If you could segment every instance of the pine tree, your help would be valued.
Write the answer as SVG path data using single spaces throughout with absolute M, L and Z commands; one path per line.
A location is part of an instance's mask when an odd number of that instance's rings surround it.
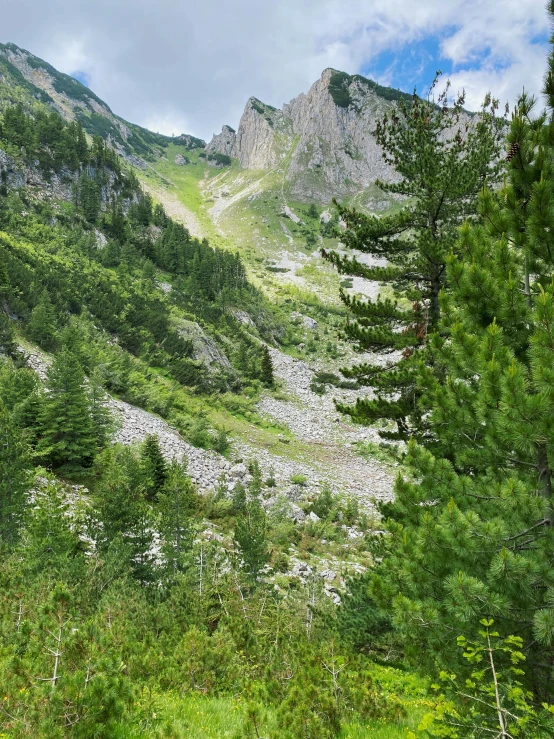
M 143 486 L 144 478 L 140 460 L 136 458 L 132 450 L 115 446 L 107 448 L 99 457 L 99 465 L 102 469 L 102 478 L 98 486 L 99 512 L 102 528 L 98 532 L 98 548 L 105 553 L 115 549 L 119 554 L 119 558 L 127 559 L 134 577 L 142 583 L 151 582 L 154 578 L 155 557 L 154 546 L 154 536 L 155 522 L 151 507 L 146 503 Z
M 45 289 L 41 295 L 37 304 L 33 309 L 28 323 L 27 330 L 29 337 L 43 348 L 47 350 L 51 350 L 55 347 L 57 338 L 57 332 L 56 317 L 54 309 L 47 291 Z
M 162 489 L 158 494 L 157 507 L 160 523 L 160 533 L 163 541 L 162 550 L 170 576 L 174 577 L 176 573 L 184 570 L 186 565 L 186 558 L 192 547 L 193 517 L 198 501 L 196 490 L 190 478 L 186 473 L 186 468 L 173 460 L 167 471 L 167 478 Z
M 234 536 L 236 544 L 239 548 L 245 570 L 254 582 L 262 569 L 269 560 L 269 552 L 267 538 L 267 516 L 258 497 L 254 497 L 247 501 L 237 517 Z
M 88 396 L 90 404 L 90 411 L 96 442 L 97 449 L 101 449 L 107 445 L 114 428 L 114 420 L 108 404 L 108 397 L 102 383 L 100 375 L 98 371 L 94 371 L 89 377 L 88 386 Z
M 18 354 L 18 349 L 15 337 L 15 333 L 13 323 L 0 306 L 0 355 L 4 355 L 9 357 L 16 358 Z
M 21 431 L 13 416 L 0 399 L 0 541 L 10 546 L 17 540 L 22 522 L 22 517 L 26 502 L 26 494 L 30 486 L 30 453 Z
M 480 618 L 493 618 L 501 636 L 518 635 L 527 645 L 528 679 L 540 698 L 552 699 L 551 666 L 554 662 L 554 572 L 551 561 L 554 547 L 552 472 L 554 461 L 554 405 L 552 359 L 554 351 L 554 195 L 554 59 L 551 55 L 546 87 L 550 115 L 534 117 L 532 101 L 523 94 L 514 112 L 508 137 L 508 174 L 501 192 L 484 191 L 480 207 L 485 226 L 464 225 L 456 249 L 448 259 L 449 293 L 442 296 L 442 322 L 430 345 L 434 360 L 443 367 L 443 382 L 430 370 L 426 376 L 433 452 L 410 443 L 407 460 L 410 477 L 398 481 L 395 502 L 384 507 L 390 534 L 382 543 L 385 555 L 372 589 L 381 604 L 394 607 L 394 619 L 409 647 L 422 655 L 435 651 L 454 669 L 457 659 L 449 634 L 468 632 Z
M 374 259 L 387 259 L 387 266 L 368 266 L 356 258 L 333 252 L 323 253 L 343 274 L 356 275 L 390 285 L 394 291 L 394 298 L 367 300 L 342 292 L 341 297 L 353 317 L 346 323 L 345 334 L 362 350 L 379 352 L 386 356 L 396 351 L 402 353 L 402 360 L 376 364 L 365 363 L 344 371 L 345 376 L 375 387 L 377 398 L 359 400 L 355 406 L 338 405 L 341 410 L 350 414 L 359 422 L 368 423 L 385 418 L 396 422 L 396 431 L 383 433 L 384 437 L 406 439 L 415 433 L 425 434 L 424 408 L 420 406 L 421 392 L 418 386 L 418 364 L 431 361 L 424 355 L 428 337 L 437 327 L 440 315 L 439 294 L 446 284 L 446 257 L 455 246 L 458 226 L 475 212 L 477 195 L 485 182 L 494 182 L 497 177 L 502 121 L 495 117 L 497 102 L 487 97 L 480 114 L 471 120 L 463 111 L 463 94 L 450 105 L 447 86 L 436 102 L 432 97 L 437 78 L 426 100 L 413 95 L 411 102 L 402 101 L 378 123 L 375 134 L 386 163 L 395 169 L 396 177 L 392 183 L 376 182 L 382 192 L 406 198 L 408 202 L 392 215 L 368 216 L 347 207 L 338 206 L 339 213 L 348 228 L 340 237 L 347 247 L 369 254 Z
M 268 347 L 265 344 L 262 348 L 260 371 L 260 376 L 263 384 L 267 387 L 273 387 L 274 383 L 274 371 L 273 364 Z
M 55 466 L 67 465 L 76 468 L 90 466 L 96 454 L 96 441 L 91 409 L 91 404 L 83 370 L 74 355 L 66 349 L 62 349 L 49 370 L 47 378 L 47 390 L 40 419 L 41 435 L 36 452 L 37 456 Z
M 158 437 L 155 435 L 149 435 L 144 442 L 141 451 L 141 461 L 147 494 L 147 498 L 152 500 L 162 488 L 167 480 L 168 474 L 167 464 L 161 450 Z
M 71 530 L 67 504 L 63 499 L 63 491 L 52 481 L 48 481 L 46 485 L 35 492 L 34 507 L 29 507 L 20 547 L 24 560 L 26 570 L 32 573 L 46 572 L 53 581 L 73 576 L 82 577 L 84 566 L 84 556 L 77 534 Z

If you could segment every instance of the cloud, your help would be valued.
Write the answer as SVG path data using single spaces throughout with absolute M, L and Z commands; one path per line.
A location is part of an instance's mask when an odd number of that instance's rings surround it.
M 253 95 L 278 107 L 309 87 L 328 65 L 352 73 L 370 68 L 381 83 L 421 88 L 431 80 L 419 78 L 435 60 L 417 56 L 413 51 L 432 37 L 440 40 L 433 53 L 441 57 L 436 66 L 447 65 L 455 87 L 465 86 L 469 107 L 476 106 L 489 89 L 503 100 L 513 101 L 523 86 L 538 94 L 546 62 L 545 36 L 548 25 L 543 0 L 417 0 L 281 0 L 277 4 L 258 0 L 159 0 L 154 4 L 146 0 L 20 0 L 16 3 L 4 2 L 2 17 L 2 41 L 14 41 L 67 73 L 84 75 L 92 89 L 124 118 L 161 131 L 191 133 L 207 139 L 225 123 L 236 126 L 247 98 Z M 413 53 L 413 80 L 395 79 L 396 60 Z

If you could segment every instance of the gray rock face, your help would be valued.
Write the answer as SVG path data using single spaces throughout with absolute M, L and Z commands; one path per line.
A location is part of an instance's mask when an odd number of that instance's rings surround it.
M 177 329 L 180 336 L 185 339 L 189 339 L 193 343 L 194 359 L 203 361 L 207 368 L 223 368 L 227 370 L 231 369 L 231 365 L 227 357 L 219 348 L 215 341 L 195 322 L 182 319 L 179 322 Z
M 235 156 L 236 138 L 236 131 L 227 125 L 223 125 L 221 134 L 214 135 L 211 141 L 206 148 L 206 153 L 218 153 L 230 156 Z
M 226 125 L 221 133 L 213 138 L 206 150 L 236 157 L 245 169 L 266 170 L 286 165 L 285 177 L 289 184 L 291 194 L 302 201 L 330 202 L 333 196 L 352 195 L 368 187 L 378 178 L 390 180 L 393 175 L 389 167 L 383 162 L 380 149 L 372 132 L 378 119 L 392 104 L 377 93 L 370 82 L 358 77 L 349 77 L 327 68 L 306 94 L 299 95 L 279 110 L 266 105 L 253 97 L 248 101 L 236 133 Z M 338 73 L 342 82 L 343 99 L 338 105 L 332 93 L 334 81 Z

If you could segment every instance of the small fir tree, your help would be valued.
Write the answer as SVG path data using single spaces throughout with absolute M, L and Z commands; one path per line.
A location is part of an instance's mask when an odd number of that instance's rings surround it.
M 161 450 L 158 437 L 155 435 L 149 435 L 144 442 L 141 451 L 141 462 L 145 483 L 145 487 L 148 499 L 152 500 L 163 487 L 168 477 L 168 470 L 166 461 Z
M 47 389 L 39 421 L 41 436 L 36 449 L 37 457 L 46 461 L 54 466 L 87 467 L 91 465 L 97 450 L 96 434 L 93 423 L 91 403 L 84 373 L 78 361 L 73 354 L 66 349 L 62 349 L 49 370 L 47 378 Z
M 159 518 L 159 527 L 163 542 L 162 549 L 169 574 L 173 577 L 179 572 L 186 568 L 186 558 L 192 548 L 193 518 L 198 502 L 196 490 L 183 465 L 173 461 L 167 470 L 167 478 L 162 489 L 158 494 L 157 507 Z
M 22 517 L 26 502 L 26 494 L 29 489 L 31 480 L 30 468 L 31 464 L 29 450 L 20 428 L 4 403 L 0 399 L 0 541 L 11 547 L 18 539 L 22 521 Z
M 270 555 L 267 538 L 267 516 L 258 497 L 254 497 L 247 501 L 237 517 L 234 536 L 236 544 L 240 552 L 245 569 L 252 580 L 256 580 L 260 572 L 269 560 Z
M 267 387 L 273 387 L 274 383 L 274 371 L 273 364 L 268 347 L 265 344 L 262 348 L 260 370 L 260 377 L 263 384 Z
M 56 346 L 57 334 L 57 327 L 55 311 L 47 291 L 45 289 L 41 295 L 37 304 L 33 309 L 28 323 L 27 330 L 29 337 L 43 348 L 47 350 L 51 350 Z

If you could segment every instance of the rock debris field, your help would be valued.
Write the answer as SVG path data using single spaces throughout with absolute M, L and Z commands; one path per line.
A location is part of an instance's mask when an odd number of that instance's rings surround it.
M 391 498 L 394 470 L 376 460 L 365 460 L 357 454 L 353 444 L 360 441 L 377 441 L 377 432 L 373 429 L 353 424 L 336 412 L 333 399 L 351 403 L 362 393 L 371 392 L 332 388 L 327 394 L 321 396 L 311 391 L 310 383 L 315 371 L 307 363 L 270 348 L 275 375 L 281 382 L 288 400 L 279 400 L 268 394 L 259 402 L 259 412 L 264 416 L 288 427 L 296 439 L 302 443 L 303 454 L 287 456 L 288 446 L 282 443 L 282 453 L 276 453 L 246 440 L 235 440 L 232 449 L 233 463 L 215 452 L 197 448 L 188 443 L 162 419 L 151 413 L 122 401 L 110 398 L 109 403 L 118 424 L 114 441 L 126 444 L 140 443 L 150 434 L 157 435 L 163 453 L 168 460 L 186 461 L 190 475 L 201 491 L 213 490 L 222 484 L 230 492 L 238 481 L 248 482 L 247 462 L 252 459 L 258 459 L 264 479 L 273 476 L 276 484 L 271 493 L 271 499 L 283 492 L 293 502 L 306 497 L 315 497 L 325 482 L 336 492 L 356 497 L 361 507 L 371 509 L 373 500 L 382 500 Z M 45 355 L 30 352 L 28 363 L 44 380 L 48 359 Z M 293 475 L 305 477 L 303 484 L 292 483 Z

